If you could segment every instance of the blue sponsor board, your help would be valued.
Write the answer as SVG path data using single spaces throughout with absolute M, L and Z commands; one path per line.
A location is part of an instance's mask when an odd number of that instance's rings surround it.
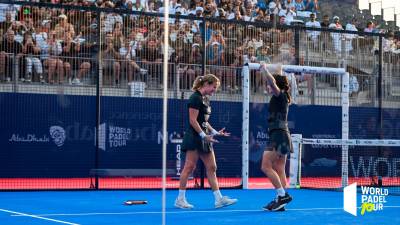
M 89 96 L 0 93 L 0 177 L 87 177 L 95 165 L 96 105 L 96 96 Z M 121 97 L 101 97 L 101 114 L 99 144 L 99 168 L 132 169 L 161 168 L 162 130 L 162 99 Z M 220 143 L 215 145 L 219 176 L 240 177 L 242 166 L 242 102 L 232 102 L 212 101 L 212 110 L 211 123 L 216 130 L 225 127 L 231 133 L 231 137 L 219 137 Z M 294 105 L 290 107 L 289 120 L 289 127 L 292 133 L 299 133 L 308 138 L 341 138 L 341 108 L 330 106 L 300 106 Z M 267 104 L 253 103 L 250 106 L 250 176 L 263 176 L 260 170 L 263 151 L 268 143 L 267 120 L 268 113 Z M 178 150 L 179 140 L 188 124 L 187 101 L 174 99 L 168 101 L 168 168 L 173 169 L 177 167 L 177 157 L 182 156 Z M 341 164 L 340 146 L 320 146 L 308 146 L 307 153 L 303 159 L 304 173 L 311 175 L 325 174 L 338 175 L 337 166 Z M 350 108 L 350 138 L 376 138 L 378 133 L 377 120 L 379 113 L 378 108 Z M 399 109 L 384 109 L 384 138 L 400 138 Z M 359 153 L 350 149 L 354 170 L 349 169 L 349 173 L 362 173 L 363 161 L 367 167 L 378 159 L 359 158 Z M 370 151 L 375 158 L 377 149 Z M 397 165 L 390 161 L 392 168 Z M 319 171 L 314 168 L 324 168 Z

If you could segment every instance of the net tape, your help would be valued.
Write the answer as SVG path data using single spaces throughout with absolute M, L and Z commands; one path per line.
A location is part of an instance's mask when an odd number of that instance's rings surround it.
M 302 144 L 308 144 L 329 145 L 339 145 L 364 146 L 388 146 L 395 147 L 400 146 L 400 140 L 384 139 L 315 139 L 301 138 L 303 139 L 299 140 Z

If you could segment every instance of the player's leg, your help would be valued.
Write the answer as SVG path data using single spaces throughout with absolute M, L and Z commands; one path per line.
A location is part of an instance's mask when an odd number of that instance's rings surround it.
M 222 195 L 219 189 L 218 181 L 216 175 L 217 166 L 216 163 L 214 151 L 211 151 L 207 153 L 200 154 L 200 157 L 204 164 L 206 169 L 207 177 L 215 198 L 215 207 L 218 208 L 224 207 L 230 205 L 231 205 L 237 202 L 237 199 L 233 199 L 227 196 L 222 196 Z
M 186 199 L 185 192 L 186 194 L 186 187 L 188 179 L 190 175 L 194 170 L 196 166 L 199 156 L 198 152 L 195 150 L 187 150 L 186 153 L 185 162 L 183 170 L 181 171 L 180 180 L 179 190 L 179 194 L 175 202 L 175 206 L 179 208 L 189 209 L 194 207 L 192 206 L 194 205 L 189 204 Z

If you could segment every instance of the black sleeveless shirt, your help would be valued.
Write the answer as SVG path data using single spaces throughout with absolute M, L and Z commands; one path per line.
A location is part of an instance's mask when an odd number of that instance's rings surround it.
M 208 97 L 206 96 L 202 96 L 202 94 L 198 91 L 196 91 L 190 96 L 188 104 L 188 108 L 193 108 L 199 110 L 199 115 L 198 113 L 197 121 L 204 132 L 205 131 L 207 134 L 207 130 L 206 130 L 209 117 L 210 117 L 211 111 L 210 102 Z M 191 133 L 197 134 L 193 127 L 189 124 L 189 128 L 188 131 L 193 132 Z
M 289 131 L 287 121 L 289 106 L 289 97 L 287 93 L 283 91 L 281 91 L 279 95 L 280 96 L 272 96 L 270 101 L 269 103 L 269 107 L 268 112 L 269 110 L 268 121 L 268 127 L 269 131 L 276 129 L 282 130 Z

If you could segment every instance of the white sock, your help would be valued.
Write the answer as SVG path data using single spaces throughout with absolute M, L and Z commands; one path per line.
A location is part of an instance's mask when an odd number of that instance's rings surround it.
M 178 199 L 185 199 L 185 194 L 186 190 L 183 190 L 179 189 L 179 192 Z
M 220 191 L 221 190 L 217 190 L 213 192 L 215 199 L 216 200 L 218 200 L 222 198 L 222 195 Z
M 284 188 L 279 188 L 275 190 L 277 191 L 277 194 L 279 196 L 285 196 L 285 192 Z

